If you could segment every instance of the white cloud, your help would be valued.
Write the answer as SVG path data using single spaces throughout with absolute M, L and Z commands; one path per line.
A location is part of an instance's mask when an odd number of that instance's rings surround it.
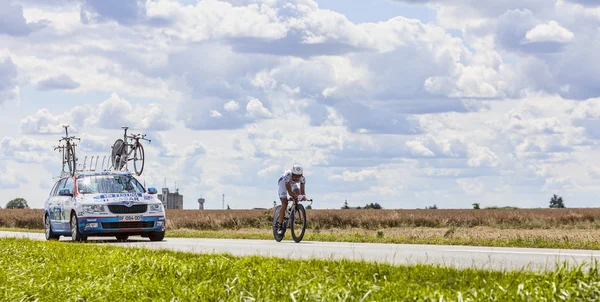
M 479 146 L 474 144 L 469 144 L 468 148 L 469 158 L 467 164 L 471 167 L 478 167 L 486 165 L 492 167 L 496 167 L 499 163 L 498 156 L 487 147 L 483 146 Z
M 54 152 L 59 155 L 58 150 L 53 152 L 53 148 L 58 145 L 58 142 L 53 145 L 49 142 L 43 141 L 41 142 L 28 137 L 24 137 L 16 139 L 11 137 L 4 137 L 0 142 L 1 149 L 0 158 L 10 159 L 20 163 L 46 163 L 51 156 L 50 154 Z
M 238 103 L 237 102 L 232 100 L 232 101 L 227 102 L 224 106 L 224 109 L 228 111 L 236 111 L 240 108 Z
M 30 134 L 53 134 L 64 133 L 63 125 L 69 125 L 69 132 L 76 133 L 80 132 L 82 127 L 98 127 L 106 129 L 121 129 L 122 126 L 127 126 L 133 131 L 141 130 L 162 131 L 171 129 L 173 125 L 169 116 L 164 111 L 164 107 L 158 104 L 152 103 L 146 106 L 137 103 L 134 107 L 131 103 L 114 93 L 109 98 L 97 106 L 87 105 L 77 106 L 67 113 L 55 115 L 46 108 L 39 109 L 34 116 L 28 116 L 21 121 L 20 128 L 23 133 Z
M 255 98 L 249 98 L 246 108 L 247 111 L 249 116 L 253 118 L 268 118 L 272 117 L 272 115 L 270 111 L 264 107 L 262 102 L 261 101 Z
M 557 21 L 551 21 L 546 24 L 538 24 L 538 25 L 526 32 L 525 39 L 529 42 L 551 42 L 566 43 L 570 41 L 574 38 L 574 34 L 567 29 L 561 26 Z
M 12 61 L 10 57 L 3 57 L 1 53 L 0 56 L 0 105 L 6 102 L 19 101 L 20 97 L 19 88 L 17 85 L 17 69 L 15 65 Z
M 0 35 L 5 34 L 13 36 L 26 36 L 35 31 L 41 30 L 46 26 L 48 22 L 44 20 L 36 22 L 28 22 L 23 15 L 23 7 L 12 0 L 7 0 L 0 2 Z
M 338 179 L 349 182 L 355 182 L 360 181 L 360 182 L 364 181 L 378 178 L 379 172 L 376 170 L 367 169 L 369 170 L 363 170 L 356 172 L 346 170 L 339 174 L 334 174 L 329 176 L 329 180 L 334 180 Z
M 278 165 L 271 165 L 257 172 L 257 176 L 258 175 L 262 177 L 270 175 L 272 175 L 275 173 L 280 172 L 282 171 L 282 167 Z
M 411 140 L 413 141 L 408 141 L 405 143 L 413 155 L 422 156 L 435 156 L 435 153 L 434 153 L 424 145 L 424 141 L 420 140 Z
M 219 112 L 215 110 L 211 110 L 210 115 L 211 117 L 216 118 L 222 117 L 222 114 Z
M 483 192 L 484 190 L 484 186 L 479 180 L 475 179 L 456 179 L 456 182 L 467 195 L 477 195 Z
M 284 37 L 286 33 L 286 26 L 278 22 L 276 10 L 268 5 L 251 4 L 244 6 L 234 6 L 224 1 L 208 0 L 198 1 L 195 6 L 184 6 L 175 2 L 164 0 L 152 1 L 147 3 L 147 13 L 148 17 L 160 18 L 172 23 L 169 27 L 161 30 L 166 34 L 172 37 L 186 41 L 201 41 L 211 39 L 242 37 L 250 37 L 271 39 Z
M 28 116 L 23 119 L 20 124 L 21 132 L 25 134 L 55 134 L 64 133 L 65 129 L 62 127 L 68 124 L 70 133 L 78 133 L 86 122 L 86 118 L 92 115 L 93 110 L 91 106 L 87 105 L 74 107 L 69 113 L 54 115 L 46 108 L 39 109 L 33 116 Z
M 574 106 L 571 115 L 573 118 L 582 119 L 600 119 L 600 98 L 592 98 L 581 102 Z
M 0 161 L 0 190 L 15 189 L 20 187 L 29 183 L 29 181 L 20 173 L 15 169 L 6 167 L 2 161 Z

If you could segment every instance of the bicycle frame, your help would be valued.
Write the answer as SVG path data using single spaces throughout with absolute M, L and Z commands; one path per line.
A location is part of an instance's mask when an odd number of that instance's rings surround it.
M 130 158 L 131 154 L 138 150 L 142 156 L 142 167 L 140 171 L 137 171 L 137 165 L 136 168 L 136 174 L 139 176 L 143 170 L 143 166 L 145 160 L 143 147 L 139 141 L 141 139 L 146 140 L 151 143 L 151 140 L 145 138 L 146 134 L 139 134 L 127 135 L 127 131 L 130 127 L 124 126 L 120 127 L 124 130 L 122 144 L 116 152 L 113 148 L 113 166 L 117 169 L 122 169 L 124 166 L 127 171 L 128 167 L 127 163 L 131 160 L 136 160 L 136 155 L 134 158 Z M 115 148 L 120 139 L 115 142 L 113 146 Z M 118 161 L 116 159 L 118 155 Z M 135 161 L 134 164 L 135 167 Z
M 288 199 L 288 204 L 287 208 L 285 212 L 284 221 L 286 221 L 290 216 L 293 210 L 299 202 L 303 202 L 296 199 L 291 199 L 293 202 L 294 203 L 290 202 L 290 199 Z M 312 206 L 312 199 L 304 200 L 304 201 L 308 201 L 310 206 Z
M 61 172 L 63 173 L 65 172 L 64 167 L 64 166 L 67 161 L 66 155 L 64 151 L 64 149 L 67 147 L 63 146 L 56 146 L 58 147 L 54 147 L 54 151 L 55 150 L 59 149 L 60 154 L 61 152 L 62 165 Z
M 77 145 L 71 141 L 78 140 L 82 140 L 74 136 L 69 136 L 68 129 L 69 125 L 63 125 L 63 128 L 65 128 L 65 135 L 59 140 L 59 144 L 60 142 L 65 141 L 66 146 L 57 146 L 53 150 L 60 149 L 62 154 L 62 166 L 61 173 L 64 173 L 66 171 L 64 169 L 65 163 L 69 164 L 70 174 L 73 175 L 77 169 L 76 147 Z

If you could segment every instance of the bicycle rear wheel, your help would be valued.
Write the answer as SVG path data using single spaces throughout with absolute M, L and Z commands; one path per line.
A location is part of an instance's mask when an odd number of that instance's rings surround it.
M 73 146 L 74 145 L 69 145 L 66 149 L 66 158 L 69 170 L 70 175 L 73 176 L 75 175 L 76 169 L 76 163 L 75 150 Z
M 293 240 L 298 243 L 302 240 L 305 233 L 306 225 L 306 212 L 304 206 L 298 202 L 295 209 L 292 213 L 290 219 L 291 219 L 290 228 Z M 300 230 L 297 230 L 299 226 Z
M 282 233 L 281 235 L 277 234 L 276 222 L 277 223 L 278 222 L 280 209 L 281 209 L 281 205 L 279 205 L 275 208 L 274 212 L 272 226 L 274 239 L 278 242 L 279 242 L 284 238 L 286 229 L 284 228 Z
M 124 142 L 122 139 L 117 139 L 113 145 L 112 148 L 112 155 L 111 153 L 112 164 L 115 170 L 120 170 L 123 166 L 124 165 L 122 160 L 121 159 L 125 152 L 124 151 L 125 147 Z
M 137 175 L 138 177 L 142 174 L 144 168 L 145 160 L 145 156 L 144 149 L 142 145 L 143 144 L 137 144 L 136 148 L 134 152 L 134 168 Z M 141 160 L 141 164 L 137 162 Z

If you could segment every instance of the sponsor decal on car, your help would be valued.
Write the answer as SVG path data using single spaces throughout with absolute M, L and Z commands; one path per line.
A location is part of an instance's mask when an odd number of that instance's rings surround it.
M 125 197 L 143 197 L 143 194 L 141 193 L 111 193 L 109 194 L 103 194 L 93 197 L 96 199 L 110 198 Z
M 112 193 L 110 194 L 105 194 L 99 195 L 94 197 L 94 199 L 100 199 L 105 202 L 114 201 L 130 202 L 139 201 L 145 196 L 141 193 Z

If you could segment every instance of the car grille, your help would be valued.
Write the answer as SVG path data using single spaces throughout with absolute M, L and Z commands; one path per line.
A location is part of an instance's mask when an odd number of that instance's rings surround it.
M 143 204 L 141 205 L 134 205 L 130 207 L 128 207 L 124 205 L 108 205 L 110 211 L 115 214 L 126 214 L 145 213 L 147 210 L 148 206 L 147 204 Z
M 129 221 L 125 222 L 106 222 L 102 223 L 102 228 L 107 229 L 116 229 L 137 228 L 150 228 L 154 227 L 154 221 Z

